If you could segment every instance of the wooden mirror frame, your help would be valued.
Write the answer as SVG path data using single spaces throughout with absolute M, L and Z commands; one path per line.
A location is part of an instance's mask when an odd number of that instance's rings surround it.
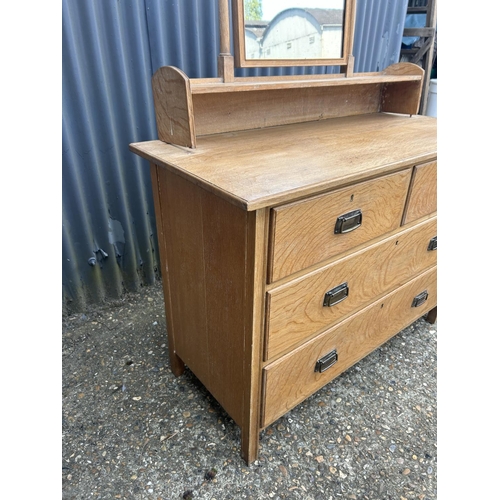
M 234 61 L 236 67 L 269 67 L 292 66 L 348 66 L 352 61 L 352 57 L 354 34 L 355 10 L 355 0 L 345 0 L 345 8 L 343 34 L 342 57 L 335 59 L 246 59 L 245 49 L 244 0 L 232 0 L 232 12 L 234 43 Z

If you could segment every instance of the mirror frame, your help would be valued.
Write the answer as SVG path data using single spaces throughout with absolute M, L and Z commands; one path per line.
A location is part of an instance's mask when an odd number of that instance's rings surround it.
M 269 67 L 292 66 L 347 66 L 352 52 L 354 37 L 355 7 L 355 0 L 345 0 L 344 27 L 342 52 L 343 57 L 334 59 L 246 59 L 245 49 L 244 0 L 232 0 L 232 12 L 235 67 Z

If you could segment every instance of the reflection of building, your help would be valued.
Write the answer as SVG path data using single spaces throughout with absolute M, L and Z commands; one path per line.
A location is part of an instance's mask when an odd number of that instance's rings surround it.
M 245 45 L 246 55 L 247 59 L 256 59 L 260 58 L 260 41 L 268 25 L 268 21 L 246 21 L 245 26 Z
M 250 21 L 245 23 L 245 43 L 247 59 L 255 59 L 262 58 L 271 59 L 338 58 L 342 56 L 342 29 L 344 13 L 344 9 L 313 9 L 291 8 L 283 11 L 276 15 L 268 24 L 262 21 Z

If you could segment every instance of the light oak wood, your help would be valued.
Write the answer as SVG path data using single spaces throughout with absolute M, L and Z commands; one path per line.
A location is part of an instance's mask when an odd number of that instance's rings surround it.
M 232 56 L 228 55 L 219 55 L 218 60 L 218 73 L 226 84 L 234 81 L 234 61 Z
M 399 227 L 410 181 L 412 168 L 364 182 L 319 196 L 272 209 L 271 246 L 269 281 L 272 282 L 361 244 Z M 362 211 L 362 222 L 360 227 L 347 234 L 334 234 L 337 217 L 357 209 Z
M 129 146 L 133 152 L 186 178 L 236 205 L 249 210 L 253 210 L 279 204 L 350 184 L 435 159 L 437 153 L 436 120 L 425 116 L 413 117 L 375 113 L 369 115 L 355 116 L 279 127 L 203 137 L 198 138 L 198 146 L 195 150 L 179 148 L 157 141 L 134 143 Z
M 408 203 L 403 222 L 405 224 L 412 222 L 420 218 L 433 213 L 437 211 L 437 162 L 435 161 L 423 165 L 419 165 L 415 167 L 410 189 Z
M 247 260 L 254 262 L 253 277 L 248 278 L 246 295 L 247 299 L 247 324 L 251 326 L 251 332 L 244 331 L 244 351 L 243 356 L 246 384 L 244 390 L 243 422 L 241 427 L 242 443 L 241 447 L 243 459 L 248 463 L 252 463 L 258 458 L 262 380 L 261 361 L 262 357 L 263 339 L 262 332 L 264 328 L 265 268 L 267 260 L 267 253 L 269 214 L 268 210 L 262 209 L 250 214 L 251 223 L 247 225 L 247 231 L 248 253 Z
M 321 120 L 337 117 L 376 113 L 379 108 L 381 85 L 361 85 L 351 87 L 339 86 L 333 93 L 331 87 L 313 86 L 305 91 L 302 87 L 286 89 L 276 89 L 249 93 L 237 92 L 233 94 L 215 93 L 193 95 L 193 102 L 195 117 L 195 126 L 199 137 L 226 132 L 266 128 L 287 124 Z M 239 109 L 239 113 L 234 113 L 235 109 Z
M 428 240 L 435 235 L 436 218 L 410 224 L 406 228 L 390 231 L 388 237 L 373 239 L 341 254 L 341 258 L 298 278 L 280 280 L 280 284 L 268 290 L 268 297 L 272 297 L 269 308 L 265 308 L 266 286 L 266 268 L 270 258 L 268 254 L 271 207 L 248 211 L 215 194 L 192 176 L 190 180 L 165 167 L 152 165 L 151 169 L 160 242 L 171 365 L 175 375 L 181 375 L 185 362 L 241 428 L 242 455 L 247 464 L 258 458 L 259 430 L 291 407 L 287 392 L 276 392 L 272 368 L 292 356 L 308 342 L 317 340 L 334 324 L 338 325 L 355 319 L 361 309 L 379 298 L 385 307 L 388 291 L 419 275 L 435 263 L 436 253 L 427 251 Z M 310 308 L 310 290 L 321 289 L 320 300 L 336 278 L 343 279 L 342 273 L 349 270 L 350 297 L 333 308 L 340 307 L 349 300 L 362 298 L 350 312 L 321 324 L 316 311 Z M 295 333 L 283 317 L 297 318 L 290 304 L 304 304 L 306 321 L 312 328 L 294 339 Z M 402 329 L 399 321 L 404 309 L 396 307 L 396 312 L 388 312 L 393 321 L 387 329 L 377 330 L 382 342 Z M 360 359 L 372 344 L 363 340 L 367 333 L 362 329 L 359 339 L 353 341 L 348 354 Z M 425 306 L 411 311 L 415 318 L 429 311 L 428 319 L 432 321 L 435 308 L 430 300 Z M 296 378 L 295 383 L 302 399 L 312 390 L 307 379 Z M 373 168 L 364 172 L 365 183 L 380 181 Z M 409 167 L 389 175 L 395 177 L 408 175 Z M 174 156 L 183 150 L 162 143 Z M 321 287 L 313 281 L 332 273 Z M 278 304 L 290 290 L 289 303 Z M 384 207 L 380 205 L 381 217 L 385 217 Z M 277 328 L 276 320 L 282 321 L 282 328 Z M 305 284 L 301 291 L 296 286 Z M 343 370 L 340 363 L 335 369 Z M 264 336 L 269 327 L 270 335 Z
M 342 55 L 338 58 L 306 59 L 247 59 L 245 51 L 245 33 L 244 10 L 244 0 L 232 0 L 233 24 L 235 58 L 236 66 L 241 67 L 265 67 L 288 66 L 323 66 L 327 65 L 344 66 L 348 63 L 348 56 L 352 54 L 352 50 L 354 35 L 355 9 L 355 0 L 345 0 L 345 10 L 343 32 Z
M 428 323 L 433 324 L 437 321 L 437 307 L 432 308 L 427 314 L 425 318 Z
M 402 82 L 398 84 L 387 82 L 382 89 L 380 110 L 383 112 L 403 113 L 411 115 L 417 114 L 419 110 L 422 90 L 424 71 L 416 65 L 409 63 L 397 63 L 386 68 L 383 73 L 389 75 L 407 76 L 411 75 L 420 77 L 419 81 L 415 80 Z
M 229 0 L 219 0 L 219 23 L 220 45 L 220 53 L 218 59 L 218 75 L 222 80 L 224 82 L 230 82 L 234 81 L 234 60 L 231 54 L 230 43 L 229 10 Z
M 167 66 L 158 69 L 153 76 L 152 81 L 153 94 L 158 135 L 159 139 L 164 142 L 176 144 L 192 148 L 196 147 L 196 138 L 194 125 L 192 97 L 191 93 L 189 80 L 185 74 L 176 68 Z
M 207 388 L 236 423 L 248 432 L 253 418 L 249 414 L 249 399 L 255 399 L 255 391 L 259 384 L 259 371 L 254 368 L 255 359 L 261 359 L 260 344 L 254 336 L 254 330 L 260 331 L 262 320 L 259 303 L 263 303 L 262 276 L 265 264 L 263 223 L 261 214 L 257 217 L 256 212 L 247 212 L 234 206 L 165 169 L 158 169 L 158 183 L 160 187 L 161 216 L 164 222 L 166 256 L 163 268 L 167 267 L 171 308 L 169 316 L 173 329 L 175 352 Z M 260 223 L 256 227 L 256 217 Z
M 264 368 L 265 399 L 263 403 L 262 427 L 266 427 L 347 369 L 435 306 L 437 301 L 436 268 L 431 269 L 327 331 Z M 338 362 L 323 373 L 314 372 L 316 361 L 334 349 L 338 351 Z M 419 307 L 411 307 L 413 297 L 426 290 L 429 294 L 425 304 Z
M 329 265 L 341 259 L 343 259 L 364 248 L 381 242 L 388 238 L 396 235 L 401 232 L 402 228 L 407 229 L 420 224 L 424 219 L 428 219 L 437 215 L 435 212 L 433 215 L 420 219 L 415 222 L 407 224 L 403 226 L 399 226 L 394 230 L 374 238 L 367 242 L 358 246 L 346 250 L 322 261 L 312 265 L 302 270 L 287 276 L 279 280 L 272 282 L 268 281 L 266 285 L 266 291 L 269 291 L 280 288 L 285 284 L 300 279 Z M 272 245 L 269 245 L 269 257 L 272 252 Z M 270 264 L 268 263 L 268 269 Z
M 229 94 L 243 92 L 251 92 L 267 90 L 305 89 L 316 87 L 354 87 L 362 85 L 371 85 L 375 86 L 388 83 L 398 84 L 410 82 L 421 82 L 422 69 L 417 66 L 406 63 L 399 63 L 393 66 L 408 65 L 417 68 L 413 73 L 355 73 L 352 77 L 348 78 L 340 74 L 314 75 L 277 76 L 267 77 L 238 77 L 231 83 L 225 84 L 219 79 L 190 79 L 192 94 L 209 94 L 218 93 Z
M 344 3 L 345 7 L 344 48 L 343 56 L 347 58 L 346 62 L 347 64 L 346 75 L 347 77 L 352 76 L 354 69 L 354 58 L 353 54 L 354 36 L 354 29 L 356 18 L 356 0 Z
M 430 267 L 436 265 L 437 259 L 436 252 L 427 250 L 430 241 L 437 233 L 437 219 L 433 218 L 326 266 L 301 278 L 293 280 L 277 288 L 270 290 L 267 295 L 268 320 L 265 359 L 271 359 L 298 345 L 313 334 L 341 320 Z M 345 300 L 331 307 L 323 306 L 325 292 L 346 282 L 349 288 L 349 295 Z
M 355 59 L 353 55 L 349 55 L 348 57 L 346 69 L 345 73 L 347 78 L 355 77 L 354 76 L 354 65 Z
M 221 51 L 218 61 L 218 78 L 190 79 L 177 68 L 161 67 L 152 79 L 159 140 L 130 144 L 130 150 L 149 160 L 160 250 L 171 369 L 179 377 L 187 365 L 241 429 L 241 456 L 249 464 L 258 457 L 260 429 L 417 318 L 428 312 L 428 320 L 435 320 L 435 294 L 428 270 L 436 264 L 436 252 L 427 250 L 430 239 L 436 236 L 436 219 L 431 197 L 437 179 L 425 165 L 437 161 L 436 119 L 413 115 L 421 94 L 422 69 L 410 64 L 396 64 L 379 73 L 352 74 L 354 58 L 348 53 L 343 74 L 282 77 L 234 78 L 233 60 L 228 48 L 227 2 L 221 0 Z M 358 204 L 364 214 L 362 227 L 336 241 L 331 239 L 335 219 Z M 310 364 L 323 355 L 332 337 L 343 353 L 329 375 L 311 378 Z M 324 292 L 346 280 L 350 290 L 346 300 L 331 307 L 323 307 Z M 408 301 L 423 285 L 433 289 L 424 305 L 408 311 Z M 353 38 L 346 34 L 345 43 L 352 48 Z M 345 14 L 354 20 L 354 9 Z
M 245 58 L 245 50 L 244 17 L 244 9 L 242 4 L 237 0 L 231 0 L 232 4 L 233 37 L 234 50 L 235 60 L 235 65 L 238 67 L 242 67 L 242 62 Z
M 221 53 L 218 60 L 219 78 L 191 80 L 179 69 L 171 67 L 160 68 L 153 77 L 153 91 L 159 140 L 167 143 L 196 148 L 196 137 L 224 132 L 237 131 L 344 116 L 368 113 L 384 112 L 414 114 L 415 103 L 420 101 L 422 81 L 422 69 L 409 63 L 398 63 L 389 67 L 382 73 L 353 74 L 353 57 L 348 57 L 347 75 L 331 75 L 327 78 L 323 75 L 313 78 L 309 75 L 301 78 L 276 77 L 272 79 L 263 78 L 253 81 L 248 78 L 234 78 L 233 60 L 231 54 Z M 250 94 L 243 97 L 242 92 Z
M 306 87 L 309 80 L 313 86 L 319 85 L 318 81 L 326 81 L 322 86 L 341 85 L 345 86 L 347 82 L 351 82 L 351 79 L 345 81 L 346 75 L 340 73 L 338 74 L 312 74 L 290 75 L 252 76 L 235 77 L 233 82 L 230 86 L 225 85 L 221 77 L 190 79 L 191 89 L 192 93 L 208 93 L 212 92 L 227 93 L 238 91 L 259 90 L 262 84 L 266 84 L 268 90 L 277 84 L 282 88 L 302 87 Z M 379 83 L 409 81 L 415 81 L 421 78 L 417 75 L 386 75 L 380 72 L 364 72 L 353 75 L 353 84 Z M 343 83 L 333 83 L 334 80 L 341 80 Z
M 183 374 L 185 367 L 184 363 L 178 355 L 176 349 L 175 342 L 174 325 L 172 319 L 172 300 L 173 292 L 171 288 L 166 257 L 166 244 L 167 238 L 164 227 L 164 216 L 161 204 L 160 193 L 162 183 L 161 180 L 163 173 L 156 165 L 150 163 L 150 171 L 156 219 L 157 236 L 160 256 L 160 262 L 166 318 L 170 366 L 173 373 L 177 377 Z
M 229 6 L 229 0 L 219 0 L 218 6 L 219 8 L 219 26 L 220 48 L 220 55 L 231 55 L 230 38 Z

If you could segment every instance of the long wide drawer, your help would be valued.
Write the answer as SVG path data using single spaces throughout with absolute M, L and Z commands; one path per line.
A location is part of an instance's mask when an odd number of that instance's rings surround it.
M 272 282 L 343 252 L 395 229 L 400 226 L 411 176 L 411 168 L 402 171 L 340 189 L 333 192 L 274 208 L 271 212 L 271 253 L 269 275 L 269 281 Z
M 316 332 L 336 323 L 378 298 L 401 285 L 420 273 L 436 264 L 437 256 L 430 242 L 436 237 L 437 219 L 434 217 L 328 265 L 316 271 L 269 291 L 267 295 L 267 326 L 264 359 L 270 359 L 296 346 Z
M 261 426 L 265 427 L 284 414 L 407 326 L 437 305 L 437 277 L 436 266 L 421 275 L 293 351 L 265 367 L 263 377 L 263 403 L 261 419 Z

